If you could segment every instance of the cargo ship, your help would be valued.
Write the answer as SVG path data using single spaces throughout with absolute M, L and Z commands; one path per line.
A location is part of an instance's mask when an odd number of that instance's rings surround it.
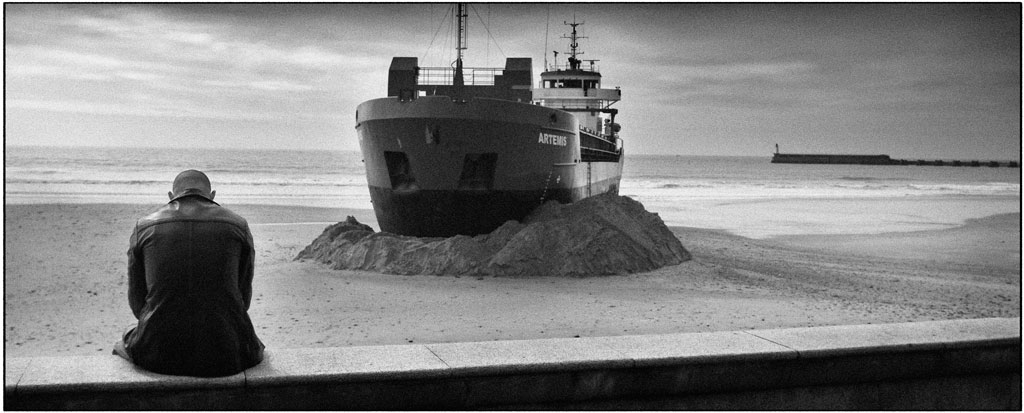
M 356 109 L 356 128 L 365 166 L 370 196 L 381 231 L 410 236 L 441 237 L 489 233 L 509 220 L 521 220 L 539 205 L 552 200 L 569 203 L 603 193 L 618 193 L 623 161 L 623 147 L 616 118 L 617 110 L 611 107 L 622 98 L 620 88 L 602 88 L 602 77 L 593 60 L 582 60 L 577 28 L 584 23 L 564 22 L 570 27 L 568 57 L 563 66 L 556 60 L 541 73 L 539 86 L 533 87 L 532 58 L 507 58 L 503 68 L 464 68 L 466 9 L 462 4 L 452 9 L 458 22 L 457 58 L 450 67 L 420 67 L 416 57 L 393 57 L 388 74 L 387 97 L 362 102 Z

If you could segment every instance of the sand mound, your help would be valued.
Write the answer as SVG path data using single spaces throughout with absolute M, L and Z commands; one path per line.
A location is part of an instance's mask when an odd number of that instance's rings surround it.
M 296 259 L 313 259 L 327 264 L 334 269 L 356 269 L 395 274 L 477 275 L 512 276 L 568 276 L 577 277 L 642 272 L 690 260 L 690 254 L 656 214 L 646 211 L 640 203 L 624 196 L 606 194 L 565 205 L 550 201 L 537 209 L 521 222 L 509 221 L 491 233 L 472 237 L 460 235 L 448 238 L 420 238 L 377 232 L 351 217 L 329 227 L 298 255 Z

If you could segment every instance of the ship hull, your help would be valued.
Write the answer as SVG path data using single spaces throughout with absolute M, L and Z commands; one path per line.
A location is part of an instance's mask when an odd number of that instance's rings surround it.
M 434 237 L 488 233 L 508 220 L 521 220 L 536 207 L 549 200 L 568 203 L 601 193 L 618 192 L 622 164 L 621 157 L 615 162 L 581 162 L 579 143 L 579 123 L 571 113 L 535 105 L 496 99 L 471 99 L 461 103 L 440 95 L 402 101 L 396 98 L 376 99 L 362 103 L 357 110 L 357 132 L 364 160 L 371 199 L 382 231 L 405 235 Z

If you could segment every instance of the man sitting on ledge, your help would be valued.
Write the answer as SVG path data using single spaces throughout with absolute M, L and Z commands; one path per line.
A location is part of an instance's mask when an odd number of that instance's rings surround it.
M 131 236 L 128 254 L 129 304 L 138 322 L 115 346 L 114 353 L 148 370 L 163 374 L 211 377 L 233 375 L 262 362 L 264 346 L 257 336 L 247 312 L 251 299 L 254 270 L 254 242 L 245 219 L 213 201 L 215 193 L 207 176 L 200 171 L 188 170 L 178 174 L 173 183 L 169 203 L 138 221 Z

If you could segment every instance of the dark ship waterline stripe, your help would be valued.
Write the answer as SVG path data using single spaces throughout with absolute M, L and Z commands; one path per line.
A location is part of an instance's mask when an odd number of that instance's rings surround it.
M 369 186 L 371 197 L 381 230 L 405 235 L 427 237 L 446 237 L 455 234 L 481 234 L 491 232 L 509 220 L 520 221 L 543 202 L 552 200 L 567 203 L 601 193 L 618 193 L 618 178 L 614 177 L 593 184 L 589 187 L 541 189 L 516 191 L 502 190 L 398 190 Z

